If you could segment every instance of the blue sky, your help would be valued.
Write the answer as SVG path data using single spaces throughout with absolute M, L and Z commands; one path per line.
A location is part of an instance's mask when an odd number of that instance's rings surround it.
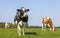
M 60 26 L 60 0 L 0 0 L 0 22 L 9 22 L 13 23 L 14 17 L 17 11 L 16 12 L 17 9 L 22 7 L 22 6 L 28 9 L 30 9 L 30 11 L 28 12 L 29 20 L 28 22 L 30 26 L 31 25 L 37 26 L 35 25 L 40 26 L 41 26 L 41 18 L 44 16 L 49 16 L 52 20 L 54 25 L 56 26 Z

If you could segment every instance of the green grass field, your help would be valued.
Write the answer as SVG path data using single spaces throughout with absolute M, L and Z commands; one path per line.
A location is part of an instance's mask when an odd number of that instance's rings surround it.
M 42 29 L 40 28 L 26 28 L 25 31 L 25 35 L 23 35 L 19 36 L 16 32 L 16 28 L 10 28 L 6 29 L 4 28 L 0 28 L 0 38 L 60 38 L 60 28 L 55 28 L 55 31 L 54 32 L 49 30 L 49 28 L 46 29 L 46 31 L 42 31 Z

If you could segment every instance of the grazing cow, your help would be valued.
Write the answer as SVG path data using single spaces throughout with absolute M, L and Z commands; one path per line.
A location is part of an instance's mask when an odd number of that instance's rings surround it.
M 21 34 L 25 35 L 24 31 L 25 27 L 25 24 L 23 24 L 28 22 L 28 16 L 26 12 L 30 11 L 28 10 L 30 9 L 25 9 L 23 6 L 21 9 L 17 9 L 17 13 L 14 19 L 14 21 L 17 26 L 17 34 L 18 32 L 20 36 Z
M 5 28 L 9 28 L 9 26 L 7 22 L 5 24 Z
M 41 21 L 42 21 L 42 30 L 43 30 L 45 26 L 45 29 L 47 24 L 50 28 L 50 31 L 54 31 L 54 26 L 50 17 L 43 17 Z

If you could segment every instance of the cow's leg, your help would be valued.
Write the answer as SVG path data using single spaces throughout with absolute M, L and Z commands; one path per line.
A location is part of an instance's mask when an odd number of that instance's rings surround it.
M 54 31 L 54 26 L 52 29 L 50 26 L 50 31 Z
M 54 25 L 50 25 L 50 31 L 54 31 Z
M 19 33 L 19 26 L 17 20 L 14 22 L 17 27 L 17 33 Z
M 19 34 L 20 36 L 22 33 L 22 26 L 21 28 L 22 24 L 22 22 L 21 20 L 18 24 Z
M 44 24 L 43 28 L 44 26 L 44 32 L 46 29 L 46 25 L 48 24 Z
M 48 24 L 45 24 L 45 28 L 46 30 L 46 25 Z
M 50 28 L 50 31 L 54 31 L 54 27 L 53 29 L 51 28 Z
M 24 30 L 24 28 L 22 28 L 22 34 L 25 35 Z
M 18 26 L 17 24 L 17 26 L 17 33 L 19 33 L 18 29 L 19 31 Z
M 51 23 L 50 25 L 49 23 L 50 30 L 51 32 L 52 28 Z
M 25 27 L 26 23 L 24 22 L 23 21 L 23 25 L 22 32 L 24 36 L 25 34 Z
M 52 31 L 54 31 L 54 24 L 53 27 Z
M 50 32 L 52 30 L 50 26 Z
M 54 27 L 52 26 L 50 26 L 50 31 L 54 31 Z
M 21 29 L 18 23 L 17 32 L 20 36 L 21 34 Z
M 45 31 L 45 25 L 46 24 L 42 23 L 42 30 Z
M 54 32 L 54 27 L 53 30 Z
M 44 27 L 43 23 L 42 22 L 42 31 Z
M 52 30 L 51 27 L 50 23 L 49 25 L 48 23 L 48 27 L 50 27 L 50 32 Z

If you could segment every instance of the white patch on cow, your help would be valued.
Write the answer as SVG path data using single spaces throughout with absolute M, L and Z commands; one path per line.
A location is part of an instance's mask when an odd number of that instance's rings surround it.
M 28 14 L 26 13 L 25 12 L 23 16 L 26 16 Z
M 49 17 L 46 18 L 49 19 Z
M 22 21 L 20 21 L 19 24 L 20 25 L 22 26 Z
M 24 13 L 24 14 L 21 18 L 25 17 L 27 14 L 28 13 Z
M 44 18 L 44 21 L 46 21 L 46 18 Z
M 49 23 L 48 26 L 50 27 Z
M 25 11 L 25 8 L 22 8 L 23 11 Z
M 7 26 L 8 25 L 6 21 L 5 25 Z
M 16 19 L 15 24 L 17 24 L 17 20 Z

